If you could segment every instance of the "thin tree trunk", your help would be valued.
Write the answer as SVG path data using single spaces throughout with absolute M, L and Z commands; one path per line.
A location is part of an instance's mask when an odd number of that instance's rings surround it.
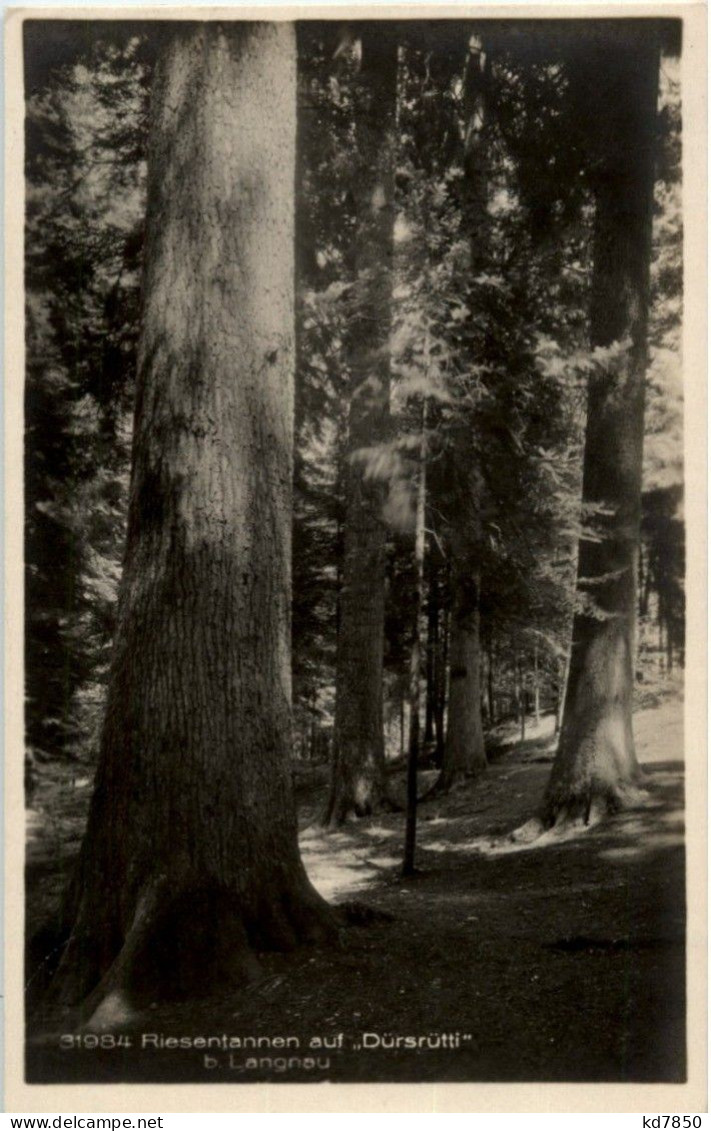
M 640 615 L 647 617 L 649 610 L 649 600 L 651 595 L 654 578 L 652 566 L 649 561 L 646 567 L 644 584 L 640 606 Z
M 487 668 L 488 703 L 489 711 L 489 723 L 492 728 L 496 725 L 496 715 L 494 665 L 494 632 L 493 625 L 490 624 L 487 640 L 488 647 L 487 654 L 488 659 Z
M 588 821 L 591 815 L 621 804 L 640 778 L 632 733 L 632 707 L 636 592 L 644 422 L 644 387 L 647 358 L 647 328 L 654 173 L 654 148 L 658 78 L 658 46 L 643 29 L 624 44 L 608 44 L 593 79 L 604 91 L 596 210 L 591 325 L 592 346 L 606 348 L 618 343 L 619 357 L 606 363 L 590 378 L 584 457 L 583 502 L 602 505 L 600 541 L 583 541 L 579 547 L 578 586 L 597 606 L 597 615 L 578 611 L 574 621 L 571 659 L 560 740 L 546 796 L 544 817 L 548 824 L 579 816 Z
M 535 640 L 534 645 L 533 690 L 534 696 L 534 716 L 536 727 L 540 724 L 540 689 L 538 643 Z
M 54 979 L 53 995 L 69 1003 L 87 998 L 95 1027 L 122 1023 L 128 999 L 186 996 L 239 982 L 253 972 L 252 949 L 283 948 L 333 929 L 333 915 L 311 886 L 300 861 L 291 777 L 290 574 L 293 374 L 293 201 L 295 74 L 294 31 L 288 23 L 226 23 L 177 26 L 158 61 L 153 92 L 143 306 L 129 517 L 117 627 L 95 791 L 77 869 L 66 903 L 64 930 L 69 939 Z
M 639 602 L 638 611 L 639 617 L 645 616 L 647 611 L 646 602 L 646 579 L 648 572 L 645 559 L 643 538 L 640 541 L 638 555 L 638 584 Z
M 418 480 L 415 525 L 415 604 L 410 665 L 409 697 L 410 703 L 410 726 L 407 773 L 407 805 L 405 846 L 402 872 L 405 877 L 415 873 L 416 826 L 418 791 L 418 765 L 420 746 L 421 619 L 423 606 L 424 584 L 426 481 L 427 443 L 426 439 L 427 417 L 427 402 L 423 399 L 422 412 L 420 462 Z
M 368 24 L 361 31 L 362 51 L 361 65 L 354 92 L 356 148 L 353 194 L 356 204 L 356 228 L 353 244 L 354 306 L 350 317 L 348 356 L 351 379 L 344 535 L 343 582 L 340 597 L 340 622 L 337 647 L 334 749 L 330 794 L 324 820 L 327 825 L 339 825 L 350 816 L 368 816 L 386 801 L 382 682 L 383 678 L 386 530 L 383 518 L 384 484 L 366 477 L 359 454 L 388 436 L 390 368 L 388 342 L 390 337 L 394 211 L 394 166 L 397 72 L 397 44 L 389 29 Z
M 489 227 L 488 204 L 489 182 L 488 141 L 489 93 L 491 70 L 490 58 L 479 35 L 471 35 L 463 82 L 463 93 L 465 125 L 464 154 L 465 192 L 463 202 L 463 226 L 470 239 L 472 267 L 474 271 L 482 268 L 486 261 L 489 242 Z
M 520 741 L 525 742 L 526 704 L 526 694 L 523 667 L 520 655 L 521 654 L 517 653 L 516 660 L 516 676 L 517 698 L 520 728 Z
M 664 657 L 664 644 L 663 627 L 664 623 L 663 610 L 663 600 L 661 592 L 659 590 L 657 605 L 657 641 L 658 665 L 660 672 L 663 672 L 665 664 Z
M 436 689 L 435 706 L 435 765 L 441 767 L 444 755 L 445 737 L 445 714 L 447 694 L 448 650 L 449 644 L 449 618 L 447 609 L 443 609 L 441 613 L 441 624 L 438 634 L 438 646 L 435 656 L 435 685 Z
M 309 760 L 313 761 L 316 757 L 318 729 L 316 711 L 316 695 L 314 691 L 311 697 L 311 711 L 310 732 L 309 755 Z
M 436 685 L 436 656 L 439 645 L 439 610 L 436 568 L 431 560 L 427 607 L 427 622 L 428 626 L 426 660 L 426 706 L 424 740 L 425 745 L 430 745 L 434 740 L 437 690 Z
M 558 672 L 555 725 L 555 735 L 559 734 L 561 729 L 563 709 L 569 672 L 570 660 L 570 649 L 567 650 L 564 661 L 558 661 Z

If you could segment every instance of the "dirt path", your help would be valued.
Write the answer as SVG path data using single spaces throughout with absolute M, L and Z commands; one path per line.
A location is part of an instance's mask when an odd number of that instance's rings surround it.
M 403 818 L 397 814 L 326 835 L 314 822 L 322 797 L 314 790 L 303 812 L 302 852 L 317 888 L 336 901 L 357 899 L 393 918 L 345 930 L 341 949 L 306 949 L 289 956 L 264 955 L 262 981 L 239 995 L 181 1008 L 148 1010 L 125 1035 L 132 1047 L 60 1050 L 56 1032 L 36 1037 L 30 1047 L 28 1066 L 32 1080 L 212 1080 L 549 1081 L 681 1081 L 684 1077 L 684 877 L 681 703 L 669 701 L 636 717 L 639 754 L 647 772 L 648 798 L 645 805 L 568 840 L 501 853 L 489 848 L 496 838 L 523 823 L 534 812 L 548 776 L 551 742 L 544 729 L 522 745 L 505 746 L 483 779 L 421 809 L 418 856 L 421 874 L 406 883 L 399 878 Z M 50 899 L 59 871 L 40 867 L 46 834 L 35 833 L 29 870 L 40 904 Z M 196 1037 L 267 1038 L 260 1049 L 195 1047 Z M 160 1035 L 185 1037 L 190 1048 L 155 1047 Z M 274 1037 L 299 1040 L 286 1049 Z

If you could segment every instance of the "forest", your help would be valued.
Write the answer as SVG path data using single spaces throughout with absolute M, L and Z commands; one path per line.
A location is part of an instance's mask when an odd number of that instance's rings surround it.
M 27 1082 L 100 1081 L 684 1081 L 686 1072 L 683 787 L 684 583 L 680 20 L 643 19 L 218 21 L 25 20 L 25 702 Z

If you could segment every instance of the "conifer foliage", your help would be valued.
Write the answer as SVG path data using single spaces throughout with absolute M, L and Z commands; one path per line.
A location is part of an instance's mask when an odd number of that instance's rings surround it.
M 249 977 L 253 952 L 333 935 L 338 919 L 310 886 L 298 856 L 293 782 L 316 781 L 328 795 L 320 818 L 328 829 L 405 806 L 404 761 L 410 755 L 407 873 L 415 872 L 415 803 L 485 774 L 500 725 L 515 723 L 523 740 L 547 713 L 563 720 L 542 822 L 584 821 L 626 801 L 640 783 L 630 732 L 635 697 L 665 694 L 684 666 L 681 314 L 680 95 L 676 59 L 657 24 L 517 30 L 516 22 L 409 21 L 351 23 L 91 24 L 91 34 L 32 20 L 26 26 L 26 722 L 29 794 L 42 765 L 78 760 L 98 774 L 87 834 L 59 935 L 83 942 L 63 949 L 56 992 L 110 1013 L 127 1007 L 140 963 L 158 963 L 169 936 L 185 941 L 196 891 L 215 927 L 204 940 L 222 977 Z M 185 945 L 169 995 L 198 992 L 195 952 Z M 171 835 L 185 851 L 169 865 Z

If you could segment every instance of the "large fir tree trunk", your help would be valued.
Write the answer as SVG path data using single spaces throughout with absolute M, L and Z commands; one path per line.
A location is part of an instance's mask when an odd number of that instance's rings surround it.
M 479 581 L 475 575 L 474 550 L 478 526 L 478 469 L 473 465 L 468 471 L 457 473 L 464 494 L 453 517 L 449 542 L 452 564 L 452 598 L 447 729 L 441 771 L 433 792 L 447 791 L 459 778 L 474 776 L 486 768 L 481 701 L 481 669 Z M 474 35 L 470 41 L 463 84 L 466 125 L 464 161 L 466 184 L 463 206 L 463 220 L 471 245 L 471 271 L 475 273 L 485 268 L 489 243 L 487 137 L 487 103 L 489 64 L 480 39 Z M 467 428 L 461 428 L 454 455 L 457 464 L 464 465 L 472 458 L 471 439 Z M 470 528 L 464 535 L 453 527 L 468 524 Z
M 647 357 L 647 323 L 654 172 L 654 144 L 658 75 L 658 48 L 640 39 L 624 45 L 607 45 L 593 79 L 604 92 L 597 187 L 591 330 L 592 346 L 607 347 L 619 342 L 621 357 L 603 365 L 590 379 L 584 457 L 583 502 L 604 508 L 598 519 L 602 540 L 580 543 L 577 586 L 590 605 L 575 616 L 560 740 L 546 795 L 545 816 L 548 823 L 589 815 L 620 805 L 639 777 L 632 732 L 636 593 L 644 421 L 644 386 Z
M 290 555 L 293 371 L 293 193 L 295 89 L 294 32 L 288 23 L 227 23 L 187 24 L 174 31 L 158 62 L 153 95 L 143 307 L 129 519 L 116 637 L 96 786 L 77 872 L 67 901 L 65 931 L 71 934 L 55 977 L 54 993 L 63 1001 L 88 1000 L 96 1025 L 119 1022 L 133 999 L 186 996 L 240 980 L 251 973 L 251 949 L 284 948 L 332 929 L 332 914 L 311 886 L 300 861 L 290 770 Z
M 336 671 L 336 698 L 331 789 L 324 822 L 335 826 L 351 816 L 368 816 L 386 801 L 382 690 L 384 638 L 386 531 L 383 519 L 384 484 L 367 476 L 361 453 L 383 441 L 388 435 L 390 368 L 388 342 L 391 330 L 391 309 L 394 209 L 394 166 L 397 78 L 397 43 L 385 26 L 365 25 L 361 33 L 362 59 L 354 90 L 356 151 L 353 185 L 356 219 L 352 256 L 354 283 L 348 350 L 351 384 L 346 470 L 343 566 Z

